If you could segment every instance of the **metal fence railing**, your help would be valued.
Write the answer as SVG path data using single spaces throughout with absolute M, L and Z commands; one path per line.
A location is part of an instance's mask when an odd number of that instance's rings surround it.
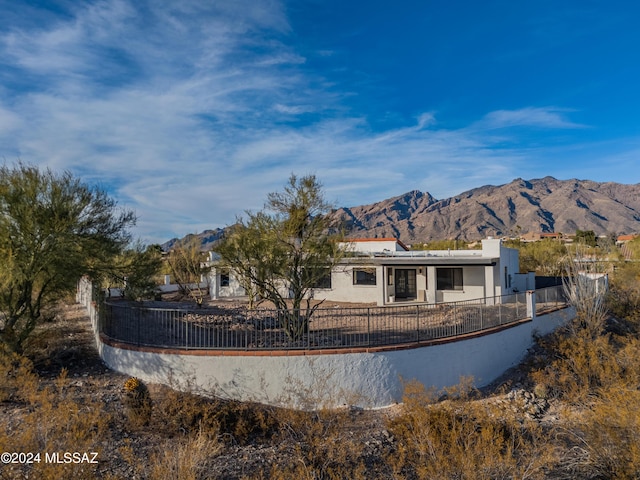
M 557 286 L 540 289 L 535 290 L 535 300 L 536 314 L 538 314 L 565 306 L 569 303 L 566 293 L 566 289 L 562 284 Z
M 403 305 L 399 306 L 342 308 L 317 308 L 310 318 L 306 318 L 303 310 L 296 312 L 268 309 L 249 310 L 245 308 L 215 309 L 206 307 L 185 309 L 154 308 L 120 301 L 104 303 L 99 316 L 100 332 L 113 340 L 141 346 L 187 349 L 226 349 L 249 350 L 296 349 L 323 349 L 386 346 L 458 336 L 514 323 L 527 317 L 526 293 L 516 293 L 511 295 L 451 303 Z M 553 304 L 560 308 L 562 296 L 557 292 L 540 292 L 540 301 L 546 305 Z

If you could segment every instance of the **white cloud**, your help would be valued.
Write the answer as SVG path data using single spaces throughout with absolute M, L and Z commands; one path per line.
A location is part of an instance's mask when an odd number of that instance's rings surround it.
M 434 114 L 429 112 L 430 113 L 422 113 L 418 118 L 418 123 L 417 128 L 420 129 L 428 127 L 434 125 L 436 122 L 435 116 Z
M 276 104 L 272 107 L 276 112 L 291 115 L 298 115 L 308 113 L 315 111 L 313 107 L 309 105 L 290 105 Z
M 491 128 L 504 128 L 520 126 L 559 129 L 563 129 L 584 128 L 585 126 L 567 120 L 563 114 L 568 110 L 554 107 L 539 108 L 531 107 L 515 110 L 500 110 L 492 112 L 486 115 L 480 123 L 480 127 Z
M 280 189 L 290 174 L 315 173 L 326 188 L 328 199 L 344 207 L 373 202 L 417 188 L 443 198 L 473 187 L 519 176 L 531 153 L 525 146 L 505 148 L 504 142 L 518 138 L 506 126 L 565 129 L 582 127 L 567 119 L 568 111 L 556 107 L 493 111 L 472 125 L 453 130 L 440 127 L 433 112 L 418 114 L 414 125 L 374 132 L 365 118 L 344 108 L 339 84 L 322 91 L 328 81 L 306 70 L 305 58 L 286 42 L 291 29 L 281 3 L 273 0 L 152 2 L 105 0 L 82 4 L 65 17 L 48 17 L 39 11 L 40 22 L 0 26 L 0 65 L 9 66 L 17 87 L 0 89 L 0 143 L 5 149 L 0 155 L 19 156 L 23 161 L 77 172 L 87 181 L 104 183 L 122 203 L 135 209 L 139 217 L 138 233 L 146 240 L 159 241 L 203 229 L 228 225 L 246 209 L 260 209 L 268 192 Z

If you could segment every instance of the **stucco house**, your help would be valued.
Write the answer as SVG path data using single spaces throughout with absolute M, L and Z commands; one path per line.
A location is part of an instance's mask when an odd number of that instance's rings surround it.
M 436 303 L 494 297 L 536 288 L 534 273 L 519 274 L 519 252 L 515 249 L 504 247 L 500 239 L 489 238 L 482 241 L 482 250 L 446 250 L 412 251 L 399 240 L 392 238 L 374 238 L 370 239 L 353 239 L 343 245 L 349 253 L 312 291 L 313 299 L 384 305 L 415 302 Z M 213 266 L 210 282 L 212 299 L 244 295 L 244 290 L 230 270 Z M 215 265 L 217 259 L 215 253 L 210 253 L 210 261 Z

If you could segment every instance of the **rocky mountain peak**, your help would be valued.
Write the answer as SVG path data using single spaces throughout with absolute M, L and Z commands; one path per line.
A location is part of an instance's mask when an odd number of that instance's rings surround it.
M 350 237 L 364 236 L 379 237 L 394 236 L 408 243 L 444 239 L 457 239 L 476 240 L 490 235 L 503 236 L 529 232 L 554 232 L 573 233 L 577 230 L 592 230 L 598 234 L 640 232 L 640 184 L 631 185 L 612 183 L 600 183 L 588 180 L 559 180 L 550 176 L 539 179 L 526 180 L 518 178 L 507 184 L 498 186 L 490 185 L 479 187 L 446 199 L 438 200 L 429 194 L 414 190 L 398 196 L 368 205 L 340 209 L 335 213 L 344 221 Z
M 558 232 L 571 234 L 578 230 L 592 230 L 598 235 L 640 233 L 640 184 L 601 183 L 588 180 L 559 180 L 550 176 L 539 179 L 526 180 L 518 178 L 507 184 L 482 186 L 445 199 L 437 199 L 427 192 L 415 190 L 368 205 L 339 208 L 330 214 L 342 224 L 349 237 L 395 237 L 406 243 L 424 242 L 446 239 L 476 240 L 492 236 L 506 236 L 534 232 Z M 208 249 L 222 236 L 223 228 L 200 233 L 204 249 Z M 168 250 L 178 239 L 174 239 L 163 245 Z

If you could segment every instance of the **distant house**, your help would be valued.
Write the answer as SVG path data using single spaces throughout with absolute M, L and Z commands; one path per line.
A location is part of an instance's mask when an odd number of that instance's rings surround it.
M 563 234 L 559 232 L 528 232 L 520 236 L 520 240 L 524 242 L 533 242 L 548 239 L 562 241 L 564 238 Z
M 384 305 L 415 302 L 438 303 L 499 296 L 535 288 L 534 273 L 519 274 L 519 252 L 515 249 L 504 247 L 500 239 L 483 239 L 481 250 L 446 250 L 412 251 L 399 240 L 391 238 L 375 239 L 356 239 L 345 242 L 344 246 L 349 254 L 312 291 L 313 299 Z M 210 282 L 212 299 L 244 295 L 244 289 L 230 271 L 214 266 Z M 215 254 L 211 254 L 211 259 L 215 266 Z
M 621 235 L 617 237 L 616 244 L 620 245 L 624 244 L 638 237 L 638 234 L 630 234 L 626 235 Z
M 620 250 L 625 260 L 632 260 L 634 256 L 634 253 L 632 249 L 628 244 L 631 241 L 638 237 L 638 234 L 630 234 L 626 235 L 622 235 L 618 236 L 616 241 L 616 245 L 620 247 Z

